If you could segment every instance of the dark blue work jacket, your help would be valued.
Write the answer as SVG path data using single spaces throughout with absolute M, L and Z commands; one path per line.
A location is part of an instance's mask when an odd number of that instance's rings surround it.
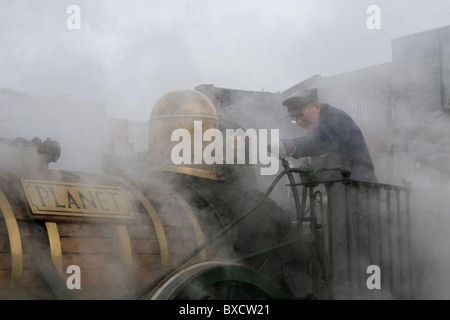
M 322 107 L 318 127 L 316 131 L 305 136 L 292 139 L 296 146 L 296 150 L 292 157 L 297 159 L 304 157 L 312 157 L 314 170 L 323 167 L 348 167 L 352 172 L 350 179 L 375 182 L 378 181 L 374 173 L 374 166 L 372 161 L 364 138 L 360 129 L 350 116 L 343 111 L 331 106 L 327 104 L 322 104 Z M 342 178 L 338 172 L 338 174 L 328 178 Z

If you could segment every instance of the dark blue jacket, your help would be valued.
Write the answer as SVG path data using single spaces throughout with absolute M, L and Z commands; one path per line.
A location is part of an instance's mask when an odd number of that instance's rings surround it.
M 338 166 L 342 168 L 347 167 L 352 170 L 351 179 L 376 182 L 377 180 L 374 173 L 374 167 L 364 138 L 360 129 L 350 116 L 343 111 L 326 104 L 322 104 L 322 108 L 320 116 L 318 128 L 315 132 L 303 137 L 294 138 L 292 141 L 296 146 L 296 150 L 292 158 L 313 157 L 313 164 L 315 169 L 323 167 L 329 167 Z M 339 172 L 339 176 L 333 176 L 341 178 L 341 177 Z

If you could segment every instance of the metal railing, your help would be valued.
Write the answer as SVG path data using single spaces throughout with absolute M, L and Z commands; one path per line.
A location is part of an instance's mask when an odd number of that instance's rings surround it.
M 350 170 L 342 170 L 342 180 L 315 181 L 313 172 L 291 168 L 287 174 L 294 196 L 298 225 L 310 230 L 307 235 L 302 227 L 298 229 L 302 237 L 310 237 L 311 259 L 311 290 L 314 295 L 328 299 L 413 299 L 411 263 L 410 232 L 410 184 L 399 186 L 350 179 Z M 302 176 L 301 183 L 296 183 L 293 174 L 297 172 Z

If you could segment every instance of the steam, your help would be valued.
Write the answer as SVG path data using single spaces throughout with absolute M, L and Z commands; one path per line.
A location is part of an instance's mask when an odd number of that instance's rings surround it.
M 448 209 L 450 205 L 448 201 L 449 184 L 448 157 L 447 147 L 448 125 L 449 115 L 438 111 L 439 116 L 423 126 L 419 135 L 414 136 L 408 141 L 409 161 L 409 175 L 413 188 L 411 203 L 414 223 L 412 231 L 413 243 L 418 262 L 416 266 L 417 282 L 420 291 L 419 296 L 425 299 L 448 299 L 450 295 L 450 283 L 448 282 L 450 265 L 447 253 L 447 245 L 450 240 L 446 229 L 450 222 L 448 215 Z
M 263 94 L 281 92 L 313 74 L 320 74 L 324 77 L 393 62 L 391 41 L 395 38 L 447 25 L 450 4 L 447 0 L 421 1 L 376 1 L 381 8 L 382 30 L 376 31 L 366 29 L 366 9 L 374 1 L 297 1 L 204 1 L 198 0 L 162 2 L 139 0 L 125 6 L 122 1 L 49 1 L 18 1 L 0 3 L 0 88 L 11 88 L 1 92 L 0 137 L 11 139 L 21 137 L 28 140 L 38 137 L 43 140 L 48 137 L 61 144 L 61 158 L 49 168 L 98 173 L 103 168 L 102 157 L 108 145 L 107 127 L 109 118 L 117 117 L 147 122 L 153 104 L 164 93 L 181 88 L 194 88 L 207 82 L 222 88 L 234 88 L 262 92 L 255 99 L 245 92 L 237 93 L 227 108 L 220 111 L 226 128 L 280 129 L 280 137 L 289 138 L 304 134 L 287 121 L 281 105 L 282 94 Z M 411 112 L 411 101 L 394 101 L 395 109 L 393 120 L 396 125 L 392 151 L 395 156 L 393 165 L 376 158 L 376 169 L 383 181 L 400 184 L 404 178 L 412 181 L 413 247 L 418 258 L 418 281 L 421 298 L 446 298 L 450 296 L 448 247 L 449 169 L 448 114 L 430 105 L 435 111 L 424 111 L 423 118 L 415 118 Z M 81 8 L 81 30 L 68 30 L 66 26 L 66 8 L 74 3 Z M 420 90 L 422 73 L 418 70 L 398 70 L 396 76 Z M 331 92 L 325 101 L 339 108 L 351 107 Z M 273 179 L 258 177 L 255 187 L 264 192 Z M 424 94 L 415 109 L 426 108 L 431 95 Z M 17 118 L 11 118 L 6 108 L 23 109 Z M 287 191 L 284 187 L 274 190 L 274 199 Z M 391 74 L 381 74 L 382 81 L 390 81 Z M 340 95 L 345 98 L 355 93 L 344 90 Z M 136 136 L 145 135 L 139 143 L 147 137 L 145 127 Z M 372 117 L 376 117 L 379 109 L 373 106 Z M 11 160 L 5 152 L 2 159 Z M 364 132 L 366 136 L 374 132 Z
M 312 74 L 330 75 L 390 61 L 390 42 L 392 38 L 441 26 L 447 23 L 445 14 L 448 2 L 435 0 L 431 6 L 419 1 L 380 2 L 383 26 L 379 32 L 368 31 L 365 22 L 370 1 L 358 3 L 349 0 L 339 3 L 329 1 L 287 0 L 280 3 L 261 1 L 177 1 L 169 3 L 139 0 L 125 7 L 121 1 L 60 1 L 56 5 L 50 0 L 38 4 L 25 1 L 3 2 L 1 6 L 1 38 L 2 48 L 0 87 L 8 87 L 33 93 L 48 94 L 70 93 L 85 100 L 107 103 L 109 116 L 138 120 L 147 119 L 150 106 L 165 92 L 180 88 L 192 88 L 201 83 L 213 83 L 218 86 L 258 91 L 262 89 L 274 92 L 283 90 Z M 81 30 L 67 30 L 67 6 L 75 4 L 81 8 Z M 419 12 L 422 18 L 421 25 L 417 24 Z

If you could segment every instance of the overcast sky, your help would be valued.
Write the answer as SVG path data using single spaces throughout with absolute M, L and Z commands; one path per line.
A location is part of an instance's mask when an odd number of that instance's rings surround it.
M 191 89 L 200 84 L 212 84 L 218 87 L 248 90 L 282 91 L 315 74 L 328 76 L 391 61 L 391 40 L 398 37 L 443 26 L 450 25 L 450 0 L 444 0 L 254 0 L 138 0 L 130 1 L 108 0 L 0 0 L 0 87 L 6 87 L 38 94 L 72 94 L 74 98 L 106 103 L 109 117 L 122 117 L 134 120 L 148 120 L 152 105 L 166 92 L 177 89 Z M 367 27 L 367 20 L 371 15 L 366 12 L 369 5 L 379 5 L 381 28 L 372 30 Z M 66 9 L 71 5 L 77 5 L 81 10 L 80 29 L 68 29 L 67 22 L 72 16 Z

